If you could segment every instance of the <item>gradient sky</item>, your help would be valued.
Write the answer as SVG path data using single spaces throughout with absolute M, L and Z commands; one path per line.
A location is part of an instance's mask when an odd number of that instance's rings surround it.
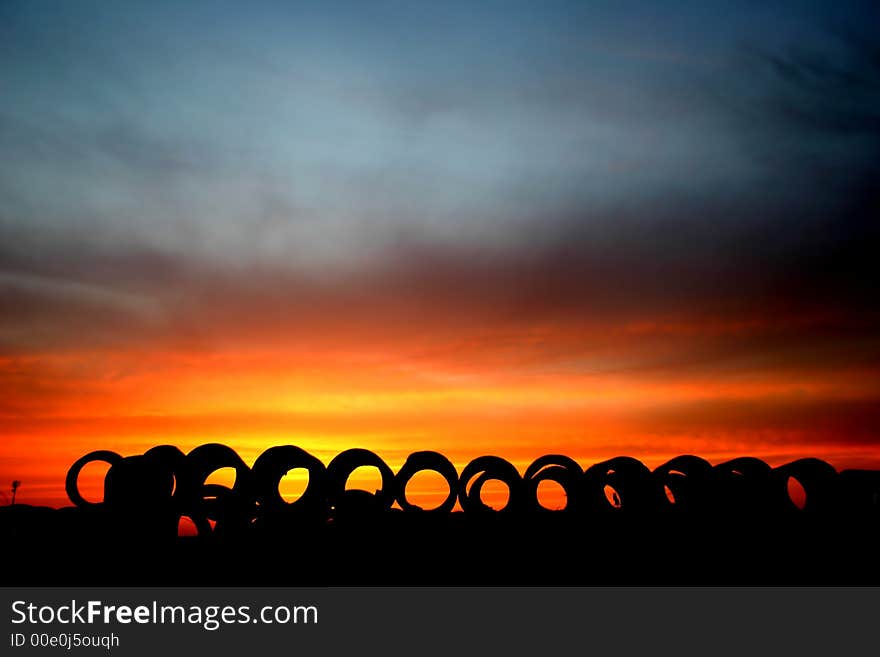
M 0 481 L 22 478 L 21 502 L 64 504 L 63 476 L 71 462 L 93 448 L 135 453 L 157 443 L 227 442 L 250 460 L 271 444 L 297 444 L 326 459 L 352 445 L 370 447 L 397 467 L 411 450 L 438 449 L 461 465 L 477 454 L 495 452 L 523 466 L 539 454 L 562 451 L 586 463 L 622 453 L 654 464 L 686 451 L 716 460 L 749 453 L 779 463 L 810 454 L 842 467 L 880 467 L 880 309 L 874 287 L 880 278 L 880 6 L 875 2 L 214 2 L 4 2 L 0 5 Z

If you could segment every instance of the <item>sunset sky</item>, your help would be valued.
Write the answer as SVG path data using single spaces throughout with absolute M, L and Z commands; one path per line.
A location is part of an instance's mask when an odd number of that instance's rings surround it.
M 65 471 L 76 458 L 96 448 L 136 454 L 155 444 L 229 443 L 249 462 L 271 444 L 297 444 L 325 460 L 356 445 L 376 450 L 395 469 L 411 451 L 434 448 L 463 466 L 473 456 L 494 452 L 523 468 L 539 454 L 562 452 L 585 464 L 623 453 L 653 464 L 690 452 L 715 462 L 740 455 L 756 455 L 776 464 L 804 456 L 823 457 L 837 467 L 880 467 L 880 40 L 880 3 L 866 2 L 330 2 L 54 2 L 6 0 L 0 4 L 0 484 L 5 504 L 11 479 L 21 479 L 21 503 L 65 505 Z

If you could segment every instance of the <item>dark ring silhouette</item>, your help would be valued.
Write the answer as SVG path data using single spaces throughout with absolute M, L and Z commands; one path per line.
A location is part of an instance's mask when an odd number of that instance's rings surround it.
M 849 514 L 855 513 L 860 514 L 869 514 L 875 516 L 875 521 L 880 519 L 880 471 L 875 471 L 862 469 L 842 470 L 837 477 L 838 497 L 839 508 Z
M 522 481 L 518 471 L 511 463 L 500 457 L 488 455 L 475 458 L 464 468 L 459 478 L 458 497 L 463 510 L 472 512 L 489 511 L 494 510 L 481 501 L 481 493 L 483 485 L 488 481 L 494 479 L 503 482 L 509 489 L 508 501 L 500 511 L 509 511 L 518 510 L 522 505 L 523 494 Z M 478 473 L 482 473 L 470 486 L 470 482 Z
M 232 449 L 225 445 L 212 443 L 196 447 L 187 454 L 183 464 L 186 478 L 185 484 L 187 492 L 190 487 L 200 487 L 213 472 L 227 467 L 232 468 L 237 472 L 232 488 L 236 491 L 247 486 L 250 470 L 238 454 Z
M 423 511 L 407 499 L 406 486 L 422 470 L 435 471 L 445 479 L 450 491 L 440 505 L 428 512 L 439 516 L 453 511 L 457 500 L 465 513 L 481 513 L 494 510 L 481 499 L 486 482 L 497 479 L 508 487 L 508 501 L 500 511 L 515 514 L 548 511 L 538 501 L 537 491 L 541 481 L 554 481 L 564 488 L 567 498 L 565 512 L 581 514 L 619 512 L 627 515 L 661 511 L 740 514 L 842 513 L 880 516 L 880 471 L 846 470 L 838 473 L 828 462 L 806 457 L 774 468 L 758 458 L 740 457 L 714 466 L 693 455 L 678 456 L 650 471 L 641 461 L 620 456 L 583 469 L 574 459 L 556 453 L 539 457 L 527 467 L 522 477 L 515 466 L 499 456 L 479 456 L 467 464 L 459 476 L 453 463 L 440 453 L 429 451 L 411 453 L 396 475 L 378 455 L 366 449 L 349 449 L 336 456 L 325 469 L 321 461 L 297 446 L 270 447 L 258 457 L 252 469 L 228 446 L 207 443 L 184 455 L 178 448 L 164 444 L 125 458 L 111 451 L 94 451 L 80 458 L 69 469 L 64 486 L 75 507 L 101 509 L 95 518 L 106 518 L 122 534 L 143 537 L 173 535 L 173 527 L 183 517 L 191 518 L 201 536 L 240 534 L 254 530 L 284 536 L 292 528 L 313 528 L 323 523 L 355 523 L 389 510 L 396 499 L 404 513 Z M 83 466 L 97 460 L 111 465 L 104 480 L 104 498 L 96 504 L 83 499 L 77 483 Z M 278 490 L 281 478 L 292 468 L 305 468 L 310 482 L 298 500 L 287 504 Z M 346 490 L 346 483 L 355 469 L 364 466 L 377 468 L 383 480 L 378 491 Z M 211 473 L 221 468 L 235 468 L 236 476 L 231 487 L 206 483 Z M 795 503 L 788 489 L 790 479 L 800 483 L 806 496 L 803 505 Z
M 110 467 L 105 476 L 104 484 L 105 490 L 105 507 L 118 508 L 126 506 L 137 506 L 147 510 L 163 507 L 170 508 L 174 486 L 174 474 L 168 464 L 146 455 L 130 456 L 121 459 Z
M 796 480 L 803 488 L 805 496 L 803 511 L 812 513 L 817 512 L 828 511 L 836 506 L 837 500 L 836 480 L 837 474 L 836 470 L 826 462 L 813 458 L 803 458 L 775 468 L 773 472 L 778 486 L 783 492 L 784 506 L 789 510 L 800 510 L 790 497 L 787 487 L 789 478 Z
M 216 530 L 223 532 L 234 526 L 242 527 L 246 522 L 245 516 L 249 513 L 247 494 L 250 484 L 250 470 L 237 453 L 226 445 L 213 443 L 199 446 L 190 451 L 185 457 L 178 477 L 176 498 L 180 515 L 190 517 L 198 529 L 200 535 Z M 231 489 L 217 484 L 204 484 L 213 472 L 227 467 L 235 469 L 236 475 Z M 209 530 L 212 519 L 217 523 L 213 530 Z
M 714 466 L 713 470 L 716 474 L 740 476 L 747 477 L 759 477 L 769 475 L 772 469 L 766 462 L 754 457 L 738 457 Z
M 123 460 L 122 456 L 114 452 L 107 450 L 97 450 L 86 455 L 77 460 L 70 468 L 67 474 L 65 484 L 66 493 L 73 504 L 78 507 L 84 508 L 101 506 L 103 502 L 98 503 L 90 502 L 81 496 L 78 487 L 78 481 L 79 475 L 83 467 L 90 463 L 99 461 L 108 463 L 111 467 Z
M 551 466 L 559 466 L 573 473 L 583 474 L 583 468 L 572 458 L 564 455 L 556 454 L 542 455 L 536 459 L 527 467 L 523 477 L 525 479 L 530 479 L 544 469 Z
M 394 481 L 395 475 L 388 465 L 376 454 L 369 450 L 361 448 L 352 448 L 342 452 L 332 459 L 327 468 L 327 493 L 331 505 L 335 506 L 339 503 L 346 492 L 345 486 L 350 476 L 358 467 L 365 466 L 375 467 L 379 470 L 382 482 L 382 487 L 374 493 L 375 500 L 381 508 L 390 508 L 394 501 Z
M 326 494 L 325 490 L 326 468 L 321 461 L 304 450 L 295 446 L 276 446 L 268 449 L 258 457 L 251 471 L 254 497 L 260 505 L 262 513 L 295 510 L 318 510 L 326 508 Z M 279 490 L 280 481 L 291 469 L 304 469 L 308 471 L 308 483 L 306 489 L 298 499 L 289 503 L 284 500 Z
M 178 447 L 170 445 L 158 445 L 147 450 L 143 455 L 152 461 L 162 468 L 166 468 L 172 471 L 176 477 L 183 467 L 185 462 L 186 456 Z
M 405 511 L 423 511 L 435 513 L 448 513 L 454 508 L 458 495 L 458 474 L 453 464 L 442 454 L 432 451 L 420 451 L 410 455 L 395 477 L 395 497 L 401 507 Z M 449 487 L 449 492 L 445 500 L 437 508 L 426 510 L 410 503 L 406 497 L 406 487 L 411 478 L 417 473 L 426 470 L 439 473 L 445 480 Z
M 144 453 L 144 457 L 153 463 L 156 469 L 165 472 L 170 472 L 173 478 L 172 494 L 177 500 L 178 496 L 178 480 L 184 468 L 186 456 L 180 449 L 175 446 L 169 445 L 158 445 L 148 450 Z
M 523 483 L 527 499 L 532 510 L 541 511 L 552 511 L 542 505 L 538 499 L 538 488 L 541 481 L 554 481 L 562 487 L 566 495 L 566 504 L 562 511 L 576 511 L 580 503 L 580 487 L 583 470 L 579 464 L 568 456 L 552 454 L 539 457 L 528 466 L 523 476 Z
M 714 502 L 727 510 L 754 511 L 762 511 L 771 510 L 768 506 L 772 491 L 772 468 L 765 462 L 754 457 L 740 457 L 713 466 Z M 777 503 L 774 507 L 778 508 L 779 495 L 777 495 Z
M 668 501 L 677 510 L 688 510 L 705 509 L 710 506 L 709 492 L 713 468 L 709 462 L 699 457 L 691 455 L 681 455 L 655 468 L 653 473 L 660 486 L 668 490 L 671 497 Z
M 661 498 L 661 489 L 651 471 L 639 461 L 631 457 L 619 456 L 592 466 L 585 471 L 583 479 L 584 491 L 584 503 L 588 509 L 598 511 L 611 511 L 617 508 L 632 512 L 653 511 L 665 501 L 665 495 Z M 617 504 L 609 500 L 605 490 L 610 486 Z

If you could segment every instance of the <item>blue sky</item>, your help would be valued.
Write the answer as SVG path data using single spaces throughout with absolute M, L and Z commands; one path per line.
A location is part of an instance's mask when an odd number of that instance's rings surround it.
M 848 43 L 839 35 L 863 28 L 878 16 L 871 3 L 671 3 L 345 3 L 73 3 L 7 2 L 1 14 L 0 219 L 7 232 L 50 232 L 105 248 L 108 243 L 224 261 L 284 262 L 302 268 L 361 266 L 403 240 L 494 249 L 529 248 L 568 233 L 572 224 L 604 234 L 615 229 L 611 217 L 665 204 L 671 211 L 702 198 L 756 198 L 769 208 L 792 203 L 788 187 L 799 182 L 804 153 L 815 151 L 843 167 L 862 166 L 865 148 L 820 131 L 806 136 L 761 105 L 789 92 L 773 68 L 773 57 L 818 57 L 834 66 L 846 66 Z M 785 172 L 767 151 L 784 159 Z
M 859 334 L 875 334 L 871 282 L 875 278 L 880 150 L 880 58 L 876 35 L 878 7 L 868 2 L 558 3 L 237 3 L 5 2 L 0 10 L 0 280 L 5 317 L 0 327 L 0 344 L 14 351 L 99 336 L 111 340 L 224 323 L 204 307 L 218 301 L 234 317 L 288 309 L 290 317 L 356 315 L 351 324 L 388 322 L 402 311 L 418 326 L 460 317 L 468 322 L 619 321 L 657 317 L 832 316 Z

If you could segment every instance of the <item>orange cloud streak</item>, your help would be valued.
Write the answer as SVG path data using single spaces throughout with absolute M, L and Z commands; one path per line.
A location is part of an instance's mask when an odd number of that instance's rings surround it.
M 696 453 L 713 460 L 751 453 L 777 463 L 809 454 L 825 458 L 838 467 L 877 467 L 880 460 L 875 444 L 878 414 L 871 410 L 879 391 L 872 369 L 829 370 L 820 376 L 789 371 L 739 370 L 725 372 L 637 371 L 591 368 L 589 363 L 563 367 L 529 357 L 529 338 L 495 347 L 513 358 L 495 360 L 482 339 L 472 345 L 444 342 L 399 346 L 319 345 L 297 349 L 270 346 L 257 350 L 137 350 L 66 352 L 5 358 L 0 363 L 0 387 L 4 396 L 0 425 L 4 438 L 0 454 L 1 476 L 24 480 L 19 499 L 22 503 L 64 505 L 64 472 L 75 459 L 93 449 L 112 449 L 125 454 L 138 453 L 157 443 L 171 443 L 186 449 L 205 442 L 223 441 L 238 450 L 249 463 L 269 445 L 298 444 L 326 461 L 347 447 L 362 446 L 378 451 L 394 469 L 413 451 L 432 448 L 446 453 L 460 467 L 477 455 L 496 452 L 522 468 L 540 454 L 562 452 L 586 464 L 625 452 L 653 465 L 679 453 Z M 417 499 L 439 495 L 430 485 L 412 490 Z M 94 482 L 84 485 L 90 495 L 100 495 Z M 550 336 L 544 333 L 538 341 L 544 346 Z

